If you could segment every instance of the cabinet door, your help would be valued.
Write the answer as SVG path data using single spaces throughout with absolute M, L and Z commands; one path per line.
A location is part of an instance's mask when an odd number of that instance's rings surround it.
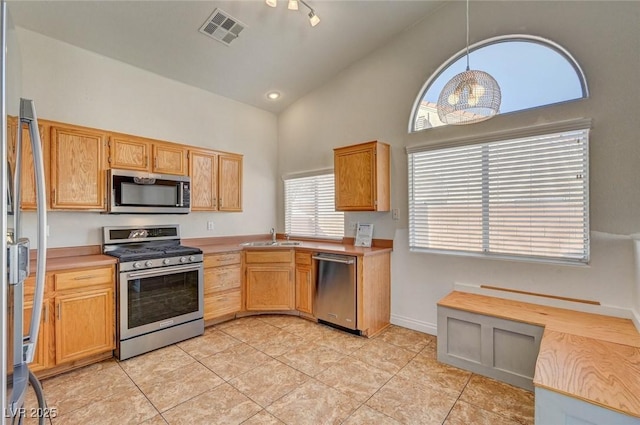
M 12 178 L 15 170 L 15 159 L 17 138 L 16 136 L 17 128 L 17 124 L 18 118 L 14 116 L 7 116 L 7 146 L 6 150 L 7 154 L 7 161 L 9 165 Z
M 375 186 L 375 152 L 372 146 L 355 150 L 336 151 L 334 156 L 335 176 L 336 210 L 375 210 L 375 195 L 376 191 Z
M 154 158 L 152 170 L 155 173 L 181 175 L 187 175 L 186 149 L 180 146 L 167 143 L 158 143 L 153 145 L 153 156 Z
M 205 296 L 208 294 L 224 291 L 231 289 L 240 288 L 242 279 L 241 278 L 241 267 L 239 264 L 233 265 L 211 268 L 205 269 L 204 274 L 204 292 Z
M 293 310 L 295 301 L 295 289 L 292 280 L 292 271 L 291 267 L 285 266 L 246 266 L 246 306 L 247 310 Z
M 220 154 L 218 165 L 219 169 L 218 190 L 218 209 L 221 211 L 242 211 L 242 156 L 238 155 L 224 154 Z
M 220 293 L 216 293 L 209 296 L 205 296 L 204 305 L 204 320 L 210 320 L 225 315 L 235 313 L 241 310 L 241 290 L 234 290 Z
M 313 313 L 312 305 L 313 307 L 313 291 L 312 270 L 308 267 L 296 267 L 296 310 L 311 314 Z
M 51 300 L 46 297 L 43 301 L 41 321 L 36 346 L 36 350 L 33 362 L 28 365 L 33 373 L 48 367 L 53 363 L 50 361 L 51 343 L 51 325 L 52 321 L 51 312 Z M 33 298 L 25 298 L 24 307 L 23 335 L 27 335 L 29 331 L 29 327 L 31 323 L 31 317 L 33 305 Z
M 149 164 L 149 160 L 151 144 L 145 140 L 119 136 L 111 136 L 109 143 L 109 163 L 111 168 L 136 170 L 143 171 L 147 171 L 150 169 Z
M 26 124 L 22 125 L 22 154 L 21 169 L 21 210 L 36 210 L 36 183 L 30 133 Z M 14 117 L 8 117 L 7 142 L 7 156 L 11 172 L 11 179 L 14 178 L 16 159 L 17 135 L 17 123 L 18 119 Z M 45 138 L 45 129 L 43 125 L 39 125 L 39 130 L 42 148 L 46 147 Z
M 55 300 L 56 314 L 55 326 L 56 348 L 56 360 L 58 364 L 75 360 L 88 356 L 109 351 L 115 348 L 114 329 L 114 319 L 115 315 L 113 297 L 113 288 L 104 288 L 87 291 L 78 291 L 56 296 Z
M 201 151 L 193 150 L 189 152 L 189 172 L 191 180 L 191 209 L 194 211 L 213 211 L 217 210 L 217 184 L 218 158 L 217 154 L 209 151 Z
M 51 131 L 51 182 L 52 188 L 51 207 L 55 209 L 97 209 L 104 210 L 105 206 L 104 188 L 106 184 L 104 176 L 104 145 L 106 138 L 106 133 L 73 127 L 52 126 Z

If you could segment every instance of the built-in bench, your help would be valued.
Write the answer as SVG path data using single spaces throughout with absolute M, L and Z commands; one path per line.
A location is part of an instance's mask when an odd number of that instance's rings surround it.
M 535 425 L 564 424 L 640 424 L 640 335 L 631 320 L 455 291 L 438 302 L 438 360 L 522 387 L 535 390 Z

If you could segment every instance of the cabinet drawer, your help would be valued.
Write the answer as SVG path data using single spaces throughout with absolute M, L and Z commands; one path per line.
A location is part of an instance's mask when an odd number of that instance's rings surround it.
M 241 252 L 227 252 L 229 253 L 205 255 L 204 260 L 204 267 L 207 268 L 212 267 L 223 266 L 233 264 L 241 264 Z
M 296 253 L 295 256 L 295 261 L 296 265 L 311 265 L 312 263 L 312 257 L 311 253 Z
M 246 255 L 245 259 L 247 264 L 254 263 L 289 263 L 293 261 L 293 250 L 271 250 L 267 251 L 246 251 L 245 254 Z
M 204 293 L 207 294 L 223 291 L 234 288 L 239 288 L 241 285 L 241 265 L 232 265 L 230 266 L 218 267 L 205 269 L 204 274 Z
M 227 314 L 235 313 L 241 310 L 241 293 L 239 289 L 238 291 L 234 291 L 206 296 L 204 300 L 204 319 L 207 320 Z
M 89 269 L 58 273 L 54 274 L 54 280 L 55 290 L 66 290 L 102 284 L 109 284 L 114 282 L 114 272 L 113 268 L 109 267 L 107 268 Z

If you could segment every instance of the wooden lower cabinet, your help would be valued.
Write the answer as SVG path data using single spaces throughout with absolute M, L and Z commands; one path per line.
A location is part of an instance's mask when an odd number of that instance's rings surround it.
M 362 335 L 369 337 L 376 335 L 390 325 L 390 318 L 391 277 L 390 268 L 391 264 L 389 251 L 373 255 L 357 256 L 357 280 L 356 284 L 357 302 L 357 326 Z
M 90 362 L 110 357 L 115 346 L 115 307 L 114 302 L 115 280 L 115 266 L 66 270 L 47 273 L 42 311 L 42 321 L 40 327 L 34 360 L 29 367 L 40 376 L 50 376 Z M 25 283 L 24 326 L 24 334 L 28 333 L 33 305 L 35 280 L 32 276 Z
M 55 363 L 55 359 L 50 349 L 52 338 L 52 319 L 51 315 L 52 309 L 52 300 L 45 298 L 43 302 L 40 327 L 33 362 L 28 365 L 32 372 L 37 372 L 47 368 Z M 29 329 L 31 322 L 31 317 L 33 306 L 33 298 L 29 296 L 25 296 L 24 308 L 23 335 L 29 334 Z
M 228 252 L 206 255 L 204 259 L 204 319 L 209 320 L 213 319 L 240 311 L 242 306 L 241 288 L 242 280 L 242 268 L 241 263 L 242 257 L 240 252 Z
M 246 310 L 255 311 L 295 310 L 294 255 L 293 249 L 267 249 L 245 251 L 246 275 L 245 285 L 246 295 Z
M 295 309 L 304 313 L 313 314 L 313 297 L 315 286 L 312 262 L 311 253 L 296 253 L 295 290 Z
M 274 265 L 272 266 L 247 266 L 246 296 L 247 310 L 293 310 L 295 298 L 294 287 L 292 280 L 292 268 L 289 266 L 282 266 Z
M 83 290 L 61 295 L 55 297 L 56 313 L 55 327 L 56 353 L 56 363 L 62 363 L 67 362 L 114 349 L 114 292 L 112 288 L 101 288 L 94 290 Z

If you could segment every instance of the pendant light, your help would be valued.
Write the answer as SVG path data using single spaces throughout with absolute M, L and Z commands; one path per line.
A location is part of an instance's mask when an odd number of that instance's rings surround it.
M 498 113 L 501 101 L 501 93 L 499 85 L 491 75 L 483 71 L 475 70 L 470 70 L 469 61 L 469 0 L 466 0 L 466 71 L 456 75 L 445 85 L 437 101 L 437 110 L 440 120 L 446 124 L 460 125 L 474 123 L 489 119 Z

